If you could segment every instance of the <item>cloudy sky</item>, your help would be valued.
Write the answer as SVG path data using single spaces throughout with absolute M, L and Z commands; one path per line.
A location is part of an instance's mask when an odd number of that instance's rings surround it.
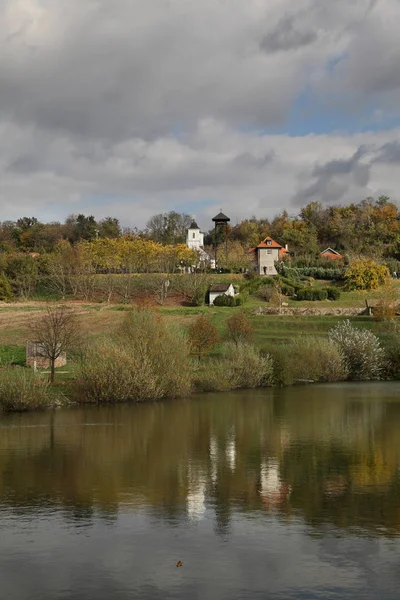
M 235 220 L 249 216 L 272 216 L 286 207 L 293 214 L 306 202 L 345 203 L 385 193 L 397 201 L 399 195 L 400 137 L 400 0 L 106 0 L 0 0 L 0 220 L 35 215 L 44 220 L 63 220 L 69 213 L 84 212 L 100 217 L 116 215 L 124 225 L 143 226 L 150 215 L 172 209 L 196 215 L 204 228 L 220 207 Z

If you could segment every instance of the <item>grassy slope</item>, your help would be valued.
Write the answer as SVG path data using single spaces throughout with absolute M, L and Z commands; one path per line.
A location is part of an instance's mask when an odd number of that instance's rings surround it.
M 255 330 L 256 343 L 265 351 L 274 343 L 281 343 L 297 335 L 325 335 L 341 318 L 329 316 L 257 316 L 249 314 Z M 23 355 L 29 323 L 40 315 L 46 304 L 37 301 L 33 302 L 8 304 L 0 303 L 0 360 L 20 362 Z M 84 334 L 89 340 L 104 335 L 110 335 L 119 325 L 123 319 L 126 310 L 130 310 L 130 306 L 100 303 L 64 302 L 74 308 L 80 317 Z M 209 315 L 223 337 L 226 327 L 226 319 L 234 312 L 242 309 L 236 308 L 165 306 L 159 309 L 164 316 L 173 323 L 185 327 L 201 313 Z M 377 298 L 381 292 L 345 292 L 339 301 L 335 303 L 335 307 L 365 307 L 365 298 Z M 386 333 L 385 324 L 374 321 L 367 317 L 357 317 L 350 319 L 360 326 L 370 328 L 376 333 L 384 337 Z M 290 300 L 290 305 L 301 307 L 309 306 L 313 307 L 332 306 L 331 302 L 298 302 Z M 253 308 L 262 305 L 262 301 L 252 297 L 244 308 L 248 313 Z M 233 276 L 218 276 L 218 280 L 224 278 L 233 279 Z M 393 284 L 400 290 L 400 281 Z

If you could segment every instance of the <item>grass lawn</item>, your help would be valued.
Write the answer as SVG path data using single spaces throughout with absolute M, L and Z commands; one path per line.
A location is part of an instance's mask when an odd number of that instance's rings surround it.
M 166 305 L 159 308 L 160 314 L 177 326 L 186 327 L 201 314 L 208 315 L 217 328 L 222 339 L 226 331 L 226 319 L 236 311 L 245 310 L 254 327 L 256 344 L 263 350 L 268 350 L 272 344 L 282 343 L 300 335 L 327 335 L 329 330 L 346 317 L 324 316 L 297 316 L 257 315 L 251 314 L 251 309 L 264 304 L 262 300 L 252 296 L 243 308 L 213 307 L 189 307 L 178 305 Z M 25 359 L 25 346 L 28 335 L 29 324 L 35 319 L 39 318 L 47 303 L 38 301 L 0 305 L 0 364 L 12 362 L 23 365 Z M 127 312 L 132 309 L 131 305 L 65 301 L 60 304 L 72 306 L 81 320 L 83 335 L 88 340 L 111 335 L 121 324 Z M 383 293 L 379 290 L 375 292 L 343 292 L 340 300 L 334 303 L 334 307 L 364 307 L 366 298 L 377 298 Z M 384 322 L 375 321 L 369 317 L 350 317 L 353 323 L 360 327 L 368 327 L 383 339 L 389 334 L 387 326 Z M 300 302 L 289 300 L 290 306 L 303 307 L 321 307 L 332 306 L 332 302 Z M 393 284 L 400 293 L 400 281 Z M 74 375 L 62 374 L 62 379 L 68 379 Z M 317 285 L 329 285 L 329 282 L 317 282 Z M 65 370 L 71 371 L 69 367 Z

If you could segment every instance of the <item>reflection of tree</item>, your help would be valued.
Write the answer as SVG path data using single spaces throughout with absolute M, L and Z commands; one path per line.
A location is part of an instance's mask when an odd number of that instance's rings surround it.
M 216 529 L 221 534 L 227 534 L 232 514 L 271 511 L 286 518 L 295 513 L 318 531 L 325 522 L 345 528 L 354 526 L 400 534 L 399 502 L 400 498 L 398 430 L 400 423 L 400 405 L 395 403 L 348 401 L 343 388 L 332 386 L 218 395 L 191 401 L 79 409 L 48 414 L 16 416 L 3 421 L 0 445 L 0 503 L 22 513 L 40 510 L 47 506 L 58 508 L 68 521 L 87 526 L 98 516 L 112 523 L 123 505 L 123 510 L 146 508 L 154 518 L 168 518 L 172 523 L 186 515 L 190 519 L 201 520 L 207 507 L 214 512 Z

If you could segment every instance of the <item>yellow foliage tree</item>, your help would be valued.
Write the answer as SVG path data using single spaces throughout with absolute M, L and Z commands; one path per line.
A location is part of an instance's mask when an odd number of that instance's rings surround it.
M 390 277 L 390 273 L 387 267 L 379 264 L 375 261 L 370 259 L 357 259 L 349 266 L 345 273 L 346 287 L 350 290 L 374 290 L 387 283 Z

